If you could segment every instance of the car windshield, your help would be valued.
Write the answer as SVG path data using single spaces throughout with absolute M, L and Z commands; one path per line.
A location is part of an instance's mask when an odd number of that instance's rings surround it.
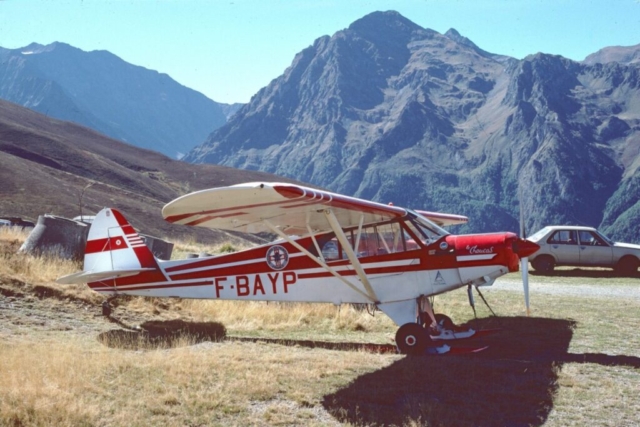
M 535 233 L 527 238 L 527 240 L 532 241 L 537 241 L 549 233 L 550 229 L 550 227 L 544 227 L 544 228 Z
M 597 234 L 603 239 L 610 245 L 612 246 L 614 245 L 614 241 L 609 238 L 603 234 L 599 231 L 597 231 Z

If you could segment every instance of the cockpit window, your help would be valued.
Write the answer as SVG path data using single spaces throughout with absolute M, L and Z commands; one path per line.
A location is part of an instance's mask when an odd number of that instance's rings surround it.
M 330 261 L 337 260 L 341 258 L 340 253 L 339 242 L 338 244 L 337 238 L 334 237 L 330 240 L 326 241 L 322 247 L 322 256 L 326 261 Z
M 421 240 L 424 245 L 428 245 L 438 240 L 443 236 L 451 234 L 426 218 L 412 211 L 409 211 L 409 218 L 405 223 L 414 233 Z
M 364 226 L 360 229 L 354 228 L 344 230 L 346 238 L 357 257 L 366 257 L 397 253 L 417 249 L 421 247 L 416 241 L 414 235 L 422 240 L 429 240 L 427 232 L 421 226 L 413 225 L 410 234 L 404 226 L 410 222 L 401 220 L 396 220 L 383 223 Z M 347 259 L 347 253 L 333 232 L 317 238 L 323 259 L 328 262 Z

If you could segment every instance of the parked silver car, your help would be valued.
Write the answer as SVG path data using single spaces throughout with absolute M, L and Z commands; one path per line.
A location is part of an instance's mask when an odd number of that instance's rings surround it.
M 594 228 L 578 226 L 547 226 L 526 239 L 538 244 L 541 248 L 528 259 L 535 270 L 544 273 L 550 272 L 557 266 L 609 267 L 616 269 L 619 273 L 627 275 L 636 273 L 640 263 L 640 245 L 614 242 L 599 232 Z

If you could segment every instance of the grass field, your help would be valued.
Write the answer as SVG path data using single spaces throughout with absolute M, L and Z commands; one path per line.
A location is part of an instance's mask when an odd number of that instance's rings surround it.
M 456 346 L 489 346 L 480 353 L 457 356 L 408 357 L 374 351 L 392 343 L 396 327 L 379 311 L 373 316 L 348 306 L 169 300 L 124 297 L 114 311 L 115 322 L 99 315 L 100 297 L 82 287 L 63 287 L 52 284 L 54 277 L 74 271 L 79 266 L 15 255 L 21 235 L 0 234 L 0 425 L 137 426 L 261 425 L 554 426 L 640 426 L 640 299 L 635 296 L 640 284 L 637 278 L 609 278 L 607 272 L 581 274 L 568 270 L 551 277 L 531 276 L 532 317 L 525 317 L 518 274 L 510 274 L 483 292 L 495 313 L 495 318 L 476 297 L 478 319 L 474 319 L 464 289 L 436 298 L 436 311 L 449 314 L 456 322 L 479 328 L 500 328 L 498 333 Z M 150 332 L 144 335 L 133 326 L 141 325 Z M 378 344 L 364 348 L 352 343 Z M 590 289 L 582 293 L 571 289 Z

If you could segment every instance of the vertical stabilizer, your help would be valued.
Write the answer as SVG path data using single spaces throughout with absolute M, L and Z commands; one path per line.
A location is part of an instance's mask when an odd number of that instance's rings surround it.
M 98 272 L 112 270 L 127 270 L 145 268 L 158 268 L 157 263 L 153 255 L 139 235 L 118 210 L 109 208 L 105 208 L 96 215 L 89 232 L 84 259 L 84 271 Z
M 57 283 L 86 283 L 136 275 L 140 273 L 146 273 L 139 279 L 145 282 L 165 279 L 154 256 L 139 235 L 118 210 L 106 207 L 97 214 L 92 224 L 88 235 L 84 258 L 84 271 L 57 279 Z

